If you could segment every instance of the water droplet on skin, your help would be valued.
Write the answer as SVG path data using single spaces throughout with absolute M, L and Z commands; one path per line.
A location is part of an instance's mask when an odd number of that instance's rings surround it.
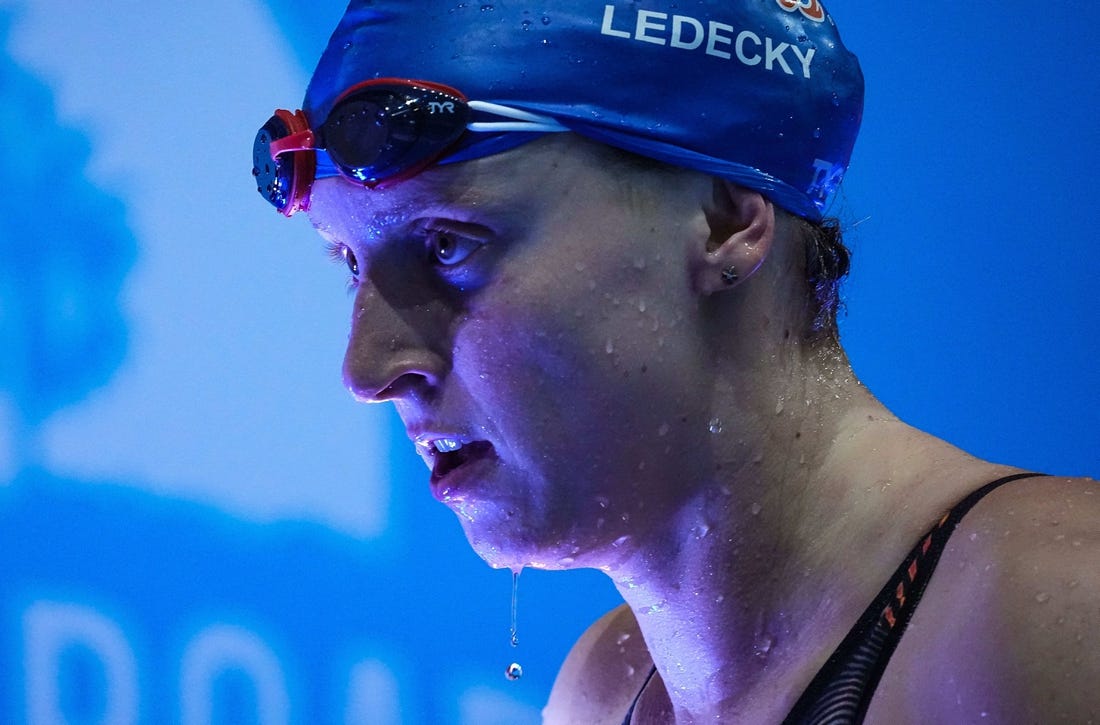
M 784 403 L 781 397 L 777 402 L 775 410 L 775 414 L 777 415 L 781 414 L 784 408 Z
M 605 347 L 605 352 L 608 354 L 612 354 L 614 351 L 614 345 L 613 341 L 609 338 L 606 342 Z
M 669 432 L 670 428 L 667 423 L 662 423 L 659 427 L 657 432 L 659 436 L 663 437 Z
M 972 541 L 976 541 L 978 537 L 978 533 L 971 533 L 969 536 L 969 540 Z
M 629 665 L 628 665 L 626 669 L 626 676 L 628 677 L 632 677 L 635 673 L 635 668 Z
M 706 537 L 709 533 L 710 528 L 708 524 L 703 523 L 696 526 L 693 531 L 696 539 L 701 539 Z
M 640 299 L 638 303 L 638 308 L 639 312 L 643 312 L 644 313 L 646 309 L 646 305 L 645 301 Z
M 637 257 L 634 262 L 634 268 L 638 270 L 643 270 L 646 266 L 646 261 L 644 257 Z
M 718 595 L 715 599 L 716 604 L 717 603 L 722 603 L 724 600 L 724 595 Z
M 709 421 L 708 428 L 710 433 L 715 434 L 720 434 L 723 430 L 723 424 L 720 418 L 714 418 Z
M 774 638 L 770 635 L 764 633 L 754 644 L 754 654 L 758 657 L 766 657 L 774 643 Z
M 616 644 L 621 645 L 625 643 L 631 637 L 630 633 L 624 632 L 617 637 Z
M 513 662 L 507 668 L 505 672 L 505 677 L 510 681 L 515 681 L 520 679 L 524 673 L 520 664 Z
M 750 509 L 753 516 L 759 515 L 762 510 L 762 506 L 759 502 L 754 502 Z
M 603 509 L 607 508 L 610 502 L 609 498 L 605 496 L 596 496 L 595 499 L 596 503 Z
M 814 138 L 817 139 L 821 138 L 822 132 L 820 128 L 815 128 L 814 132 L 813 133 Z
M 1051 596 L 1049 593 L 1044 592 L 1040 592 L 1035 598 L 1038 603 L 1044 603 L 1050 600 Z
M 621 536 L 612 543 L 612 546 L 617 548 L 622 546 L 629 541 L 630 537 L 628 536 Z M 626 517 L 626 514 L 623 515 Z

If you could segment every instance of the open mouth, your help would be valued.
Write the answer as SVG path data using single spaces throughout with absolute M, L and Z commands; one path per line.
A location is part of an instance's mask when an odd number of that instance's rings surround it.
M 469 463 L 492 456 L 494 453 L 492 444 L 487 441 L 473 441 L 465 443 L 449 439 L 437 439 L 431 443 L 431 455 L 433 464 L 431 476 L 432 483 L 439 481 L 453 471 Z

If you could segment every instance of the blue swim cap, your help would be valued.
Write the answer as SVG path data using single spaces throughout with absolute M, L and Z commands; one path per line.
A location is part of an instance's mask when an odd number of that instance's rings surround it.
M 384 76 L 431 81 L 455 87 L 471 99 L 497 103 L 549 116 L 582 136 L 670 164 L 695 169 L 757 190 L 796 215 L 819 221 L 848 165 L 862 116 L 863 80 L 857 58 L 842 45 L 835 23 L 817 0 L 617 0 L 600 3 L 577 0 L 557 0 L 552 4 L 522 0 L 352 0 L 324 53 L 307 90 L 303 110 L 314 124 L 324 119 L 341 93 L 359 82 Z M 443 162 L 484 156 L 519 144 L 538 135 L 511 133 L 475 142 Z

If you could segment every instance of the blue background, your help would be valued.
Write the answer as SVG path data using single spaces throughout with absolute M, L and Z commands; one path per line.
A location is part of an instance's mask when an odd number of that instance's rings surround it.
M 452 515 L 429 498 L 424 471 L 388 408 L 353 406 L 337 376 L 350 300 L 304 219 L 285 222 L 257 199 L 247 173 L 252 135 L 274 108 L 297 105 L 314 60 L 343 10 L 341 3 L 237 0 L 201 0 L 192 4 L 0 0 L 0 173 L 8 186 L 0 197 L 0 667 L 0 722 L 535 723 L 559 663 L 584 626 L 618 600 L 609 582 L 595 572 L 524 573 L 520 582 L 520 648 L 508 647 L 510 574 L 489 569 L 470 552 Z M 838 207 L 855 253 L 842 334 L 858 375 L 900 416 L 982 457 L 1061 474 L 1098 474 L 1097 279 L 1094 184 L 1100 155 L 1100 99 L 1085 11 L 1072 4 L 970 3 L 936 11 L 835 0 L 828 6 L 863 65 L 868 85 L 864 130 Z M 525 678 L 509 684 L 501 674 L 512 658 L 524 663 Z

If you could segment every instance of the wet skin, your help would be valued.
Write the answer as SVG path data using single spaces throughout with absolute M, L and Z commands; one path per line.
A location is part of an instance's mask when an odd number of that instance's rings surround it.
M 353 272 L 356 284 L 344 377 L 361 401 L 392 401 L 430 468 L 432 493 L 456 512 L 474 549 L 493 566 L 595 567 L 610 573 L 629 606 L 594 625 L 564 665 L 546 712 L 548 723 L 619 722 L 653 662 L 659 670 L 640 702 L 634 722 L 778 722 L 905 554 L 942 513 L 985 482 L 1018 470 L 979 460 L 898 420 L 855 380 L 839 346 L 804 345 L 796 332 L 804 284 L 790 227 L 760 196 L 687 172 L 664 184 L 627 184 L 620 169 L 589 145 L 557 137 L 490 158 L 432 170 L 385 190 L 366 190 L 335 178 L 316 184 L 309 216 Z M 1064 480 L 997 490 L 967 516 L 941 566 L 872 703 L 871 722 L 967 722 L 995 711 L 1003 722 L 1086 721 L 1095 715 L 1100 588 L 1095 561 L 1100 502 L 1092 481 Z M 1059 526 L 1053 539 L 1038 525 L 1020 526 L 1017 511 Z M 460 453 L 435 454 L 427 444 L 439 440 L 463 442 Z M 732 262 L 743 274 L 735 286 L 724 285 L 719 273 Z M 976 597 L 984 603 L 981 618 L 970 609 Z
M 316 227 L 356 268 L 352 327 L 344 367 L 345 384 L 363 401 L 394 401 L 411 439 L 422 444 L 438 438 L 487 442 L 474 458 L 432 481 L 433 494 L 457 512 L 473 548 L 493 566 L 609 566 L 630 531 L 658 529 L 660 514 L 679 507 L 684 490 L 662 484 L 670 480 L 705 480 L 712 463 L 707 455 L 695 455 L 712 415 L 708 386 L 698 384 L 708 356 L 681 311 L 695 305 L 680 248 L 708 233 L 695 197 L 705 194 L 698 185 L 660 196 L 642 196 L 619 181 L 599 154 L 578 153 L 568 143 L 534 143 L 518 152 L 432 170 L 386 190 L 366 190 L 337 179 L 323 180 L 314 187 L 310 215 Z M 429 466 L 440 456 L 417 445 Z

